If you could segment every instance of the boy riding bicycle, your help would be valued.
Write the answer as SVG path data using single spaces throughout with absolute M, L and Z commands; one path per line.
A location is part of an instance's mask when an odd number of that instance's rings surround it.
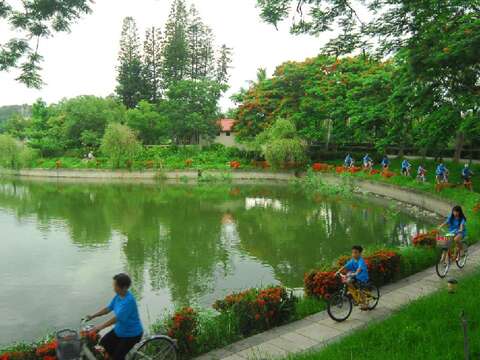
M 341 268 L 336 272 L 336 275 L 340 274 L 343 270 L 347 270 L 347 276 L 349 279 L 349 283 L 355 286 L 360 290 L 366 286 L 369 280 L 368 269 L 365 261 L 361 255 L 363 251 L 362 247 L 358 245 L 352 247 L 352 258 Z M 361 310 L 368 311 L 368 306 L 363 291 L 360 291 L 361 301 Z

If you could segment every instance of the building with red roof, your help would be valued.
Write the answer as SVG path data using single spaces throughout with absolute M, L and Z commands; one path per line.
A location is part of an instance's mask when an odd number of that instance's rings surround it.
M 219 127 L 219 130 L 215 139 L 214 142 L 222 144 L 228 147 L 239 146 L 236 144 L 235 137 L 234 127 L 237 120 L 231 119 L 220 119 L 217 123 Z

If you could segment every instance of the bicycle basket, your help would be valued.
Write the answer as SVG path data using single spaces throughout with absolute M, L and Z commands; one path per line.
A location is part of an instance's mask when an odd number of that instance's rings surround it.
M 57 358 L 61 360 L 74 360 L 80 358 L 81 350 L 81 341 L 79 335 L 76 331 L 72 330 L 65 329 L 60 331 L 56 333 L 57 348 L 56 352 L 57 354 Z
M 437 247 L 444 249 L 446 249 L 450 248 L 452 237 L 450 236 L 437 236 Z

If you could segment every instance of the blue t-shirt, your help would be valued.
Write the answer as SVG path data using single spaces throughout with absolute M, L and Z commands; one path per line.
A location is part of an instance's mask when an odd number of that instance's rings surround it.
M 465 177 L 471 177 L 472 173 L 472 171 L 468 168 L 464 168 L 462 171 L 462 176 Z
M 350 165 L 351 164 L 353 159 L 352 158 L 350 155 L 347 155 L 347 156 L 344 161 L 344 162 L 346 165 Z
M 345 268 L 347 270 L 351 272 L 356 272 L 359 268 L 361 269 L 359 273 L 355 276 L 358 281 L 363 282 L 368 282 L 369 278 L 367 265 L 362 257 L 360 257 L 357 261 L 353 258 L 346 263 Z
M 364 164 L 367 164 L 373 160 L 369 157 L 371 156 L 366 155 L 363 159 Z
M 380 163 L 384 166 L 388 166 L 389 164 L 390 163 L 388 158 L 383 158 L 382 162 Z
M 410 167 L 410 162 L 409 164 L 408 160 L 403 160 L 401 165 L 402 169 L 406 169 Z
M 437 166 L 436 171 L 436 175 L 444 175 L 445 171 L 445 166 L 442 164 L 441 164 Z
M 115 322 L 114 331 L 117 336 L 123 338 L 142 336 L 143 330 L 139 315 L 136 300 L 129 290 L 123 299 L 118 295 L 115 296 L 107 308 L 114 312 L 117 321 Z
M 465 237 L 467 233 L 466 226 L 466 220 L 464 219 L 459 219 L 455 217 L 452 214 L 448 217 L 447 222 L 448 226 L 449 224 L 449 231 L 452 233 L 456 233 L 454 234 L 461 233 Z M 460 226 L 463 225 L 463 231 L 460 231 Z

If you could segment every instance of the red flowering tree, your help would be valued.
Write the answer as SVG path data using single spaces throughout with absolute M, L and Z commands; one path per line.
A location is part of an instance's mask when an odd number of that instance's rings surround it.
M 167 322 L 167 334 L 172 338 L 177 340 L 180 354 L 191 354 L 195 353 L 195 349 L 198 332 L 198 313 L 190 307 L 185 307 L 174 314 Z

